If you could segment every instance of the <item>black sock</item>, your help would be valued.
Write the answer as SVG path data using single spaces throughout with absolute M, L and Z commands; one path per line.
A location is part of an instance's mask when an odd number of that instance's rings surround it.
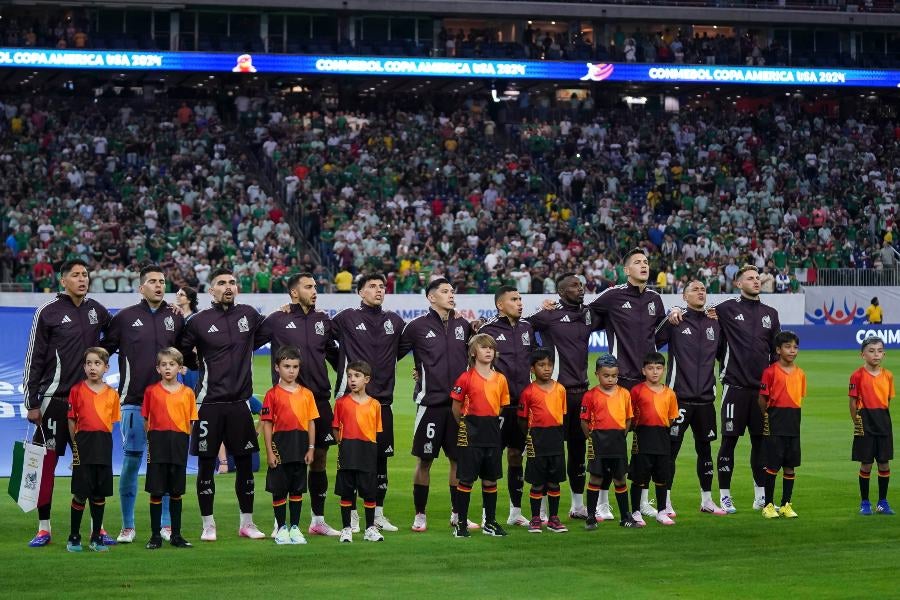
M 767 470 L 766 473 L 766 477 L 764 485 L 765 489 L 765 503 L 766 505 L 774 503 L 774 490 L 776 481 L 777 473 Z
M 377 482 L 376 497 L 375 499 L 377 506 L 383 507 L 385 498 L 387 493 L 388 486 L 387 463 L 388 461 L 386 456 L 379 456 L 377 463 Z
M 861 498 L 862 501 L 869 501 L 870 481 L 871 472 L 865 472 L 860 469 L 859 476 L 859 486 Z
M 672 439 L 670 439 L 670 452 L 671 460 L 670 477 L 668 483 L 667 489 L 671 490 L 673 485 L 676 468 L 677 457 L 680 451 L 683 441 L 683 437 Z
M 302 494 L 289 495 L 289 504 L 290 526 L 299 526 L 299 524 L 302 512 L 302 502 L 303 498 Z
M 540 511 L 542 500 L 542 490 L 537 490 L 534 488 L 532 488 L 529 497 L 530 501 L 531 517 L 532 519 L 540 517 Z
M 199 506 L 201 516 L 209 516 L 213 515 L 215 491 L 214 473 L 217 461 L 216 457 L 200 457 L 198 460 L 198 473 L 196 481 L 196 487 Z
M 712 460 L 711 447 L 709 442 L 695 444 L 697 454 L 696 469 L 701 491 L 711 491 L 712 487 L 713 473 L 713 464 Z
M 575 494 L 583 494 L 586 480 L 585 471 L 586 439 L 580 435 L 574 438 L 570 438 L 567 443 L 568 447 L 567 462 L 567 473 L 572 493 Z
M 483 505 L 485 512 L 485 522 L 490 523 L 496 521 L 497 491 L 497 485 L 487 486 L 482 483 L 482 489 Z
M 668 488 L 666 483 L 656 483 L 656 493 L 657 511 L 665 511 L 667 504 Z
M 596 514 L 597 507 L 599 500 L 600 485 L 589 483 L 588 481 L 586 495 L 588 514 L 588 519 L 594 519 Z
M 49 520 L 51 517 L 51 509 L 52 503 L 47 503 L 49 504 L 38 506 L 37 508 L 38 516 L 39 520 Z
M 105 506 L 105 498 L 93 498 L 90 503 L 90 511 L 92 522 L 92 540 L 99 540 L 102 526 Z
M 890 470 L 883 471 L 879 469 L 878 475 L 879 501 L 888 499 L 887 498 L 888 489 L 890 477 Z
M 521 466 L 515 467 L 509 466 L 507 470 L 507 480 L 509 497 L 513 507 L 520 508 L 523 494 L 524 479 L 523 477 L 524 471 Z
M 85 507 L 85 503 L 73 498 L 71 504 L 71 518 L 70 539 L 74 541 L 80 539 L 80 529 Z
M 162 503 L 162 497 L 155 496 L 151 496 L 150 503 L 150 511 L 151 533 L 152 536 L 159 536 L 161 527 Z
M 558 517 L 561 493 L 559 487 L 551 488 L 548 485 L 548 517 Z
M 366 530 L 367 529 L 374 526 L 375 510 L 376 502 L 373 498 L 369 500 L 364 500 L 364 508 Z
M 635 512 L 639 511 L 642 491 L 642 486 L 633 481 L 630 492 L 631 502 L 631 512 Z
M 342 497 L 340 501 L 340 506 L 342 522 L 342 527 L 345 529 L 351 527 L 351 513 L 355 498 L 353 497 Z
M 783 492 L 781 504 L 783 506 L 786 504 L 791 502 L 793 489 L 795 480 L 795 474 L 783 474 Z
M 283 495 L 278 497 L 273 497 L 273 504 L 274 514 L 277 526 L 279 528 L 284 527 L 286 520 L 287 506 L 287 500 Z
M 733 474 L 734 454 L 738 438 L 731 436 L 722 437 L 722 441 L 717 458 L 718 480 L 720 489 L 730 489 Z
M 183 502 L 181 496 L 170 496 L 169 508 L 172 532 L 172 536 L 181 535 Z
M 617 484 L 615 489 L 615 493 L 617 504 L 620 512 L 620 516 L 623 520 L 629 513 L 628 506 L 628 495 L 627 486 L 623 484 L 620 488 Z
M 326 471 L 310 471 L 309 476 L 309 491 L 311 498 L 311 506 L 312 514 L 316 516 L 324 516 L 325 503 L 327 495 L 328 480 Z
M 760 435 L 750 435 L 751 444 L 750 459 L 750 464 L 755 486 L 764 486 L 766 474 L 765 455 L 763 445 L 764 437 Z
M 425 514 L 429 492 L 429 485 L 414 484 L 413 494 L 415 510 L 417 514 Z
M 237 496 L 240 512 L 247 514 L 253 512 L 254 497 L 255 489 L 251 455 L 234 456 L 236 470 L 235 483 L 235 492 Z
M 457 513 L 459 512 L 458 507 L 458 486 L 451 485 L 449 486 L 451 505 L 451 511 Z
M 455 501 L 456 512 L 458 516 L 458 523 L 460 527 L 467 527 L 468 512 L 471 493 L 471 484 L 466 484 L 460 483 L 457 490 Z

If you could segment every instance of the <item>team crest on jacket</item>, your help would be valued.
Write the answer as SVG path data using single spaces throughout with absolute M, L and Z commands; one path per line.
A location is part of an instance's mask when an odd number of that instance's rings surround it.
M 586 310 L 585 312 L 584 321 L 586 325 L 591 326 L 591 320 L 592 320 L 591 316 L 591 312 L 590 310 Z
M 314 328 L 315 334 L 320 336 L 324 336 L 324 323 L 321 321 L 319 321 L 315 323 Z
M 384 325 L 384 330 L 386 335 L 393 335 L 394 333 L 394 328 L 392 322 L 388 320 L 384 322 L 383 327 Z
M 167 316 L 164 320 L 164 326 L 166 331 L 174 331 L 175 329 L 174 324 L 174 320 L 171 316 Z
M 239 318 L 238 324 L 239 332 L 249 332 L 249 324 L 246 316 Z
M 462 326 L 457 326 L 455 329 L 455 338 L 458 340 L 463 340 L 465 339 L 464 330 Z
M 655 304 L 651 303 L 649 304 L 648 305 L 648 313 L 651 317 L 656 315 L 656 309 Z
M 762 317 L 762 326 L 767 329 L 771 329 L 771 318 L 767 315 L 766 315 Z
M 95 325 L 99 322 L 97 313 L 95 309 L 93 308 L 92 307 L 88 313 L 89 321 L 90 324 Z
M 709 326 L 706 330 L 706 336 L 708 340 L 715 340 L 715 333 L 713 328 Z
M 522 337 L 522 345 L 525 346 L 530 346 L 530 339 L 528 333 L 523 333 L 521 337 Z

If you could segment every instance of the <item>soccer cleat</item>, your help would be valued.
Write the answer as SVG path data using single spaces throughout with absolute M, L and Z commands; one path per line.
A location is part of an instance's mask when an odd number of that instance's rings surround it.
M 384 541 L 384 538 L 377 526 L 373 525 L 365 530 L 364 536 L 363 540 L 371 542 L 380 542 Z
M 151 550 L 156 550 L 161 548 L 163 541 L 160 535 L 152 535 L 150 539 L 145 546 L 146 549 Z
M 180 535 L 172 535 L 170 539 L 170 543 L 173 547 L 178 548 L 191 548 L 194 546 Z
M 754 501 L 752 506 L 753 510 L 762 510 L 766 506 L 765 497 L 755 497 Z
M 160 530 L 160 535 L 164 541 L 171 541 L 172 537 L 172 530 L 171 526 L 163 526 Z
M 605 521 L 614 520 L 615 518 L 612 512 L 610 504 L 605 503 L 603 504 L 598 504 L 595 516 L 596 520 L 601 522 Z
M 123 528 L 120 532 L 116 539 L 117 543 L 133 543 L 136 536 L 135 528 Z
M 376 516 L 374 520 L 374 524 L 379 530 L 389 532 L 395 532 L 399 529 L 391 523 L 385 516 L 381 515 L 382 516 Z
M 302 545 L 307 544 L 307 541 L 299 527 L 295 525 L 290 527 L 289 533 L 290 543 L 294 545 Z
M 869 500 L 863 500 L 860 505 L 859 514 L 863 516 L 871 516 L 873 513 L 871 503 Z
M 729 496 L 723 496 L 720 501 L 722 510 L 723 510 L 728 514 L 733 514 L 737 512 L 736 508 L 731 497 Z
M 311 524 L 308 530 L 309 535 L 319 535 L 324 536 L 337 537 L 341 535 L 340 531 L 333 528 L 323 521 L 321 522 Z
M 357 510 L 351 510 L 351 523 L 350 528 L 351 526 L 352 533 L 360 533 L 360 527 L 359 514 Z
M 771 502 L 763 508 L 762 512 L 762 516 L 767 519 L 779 518 L 779 512 Z
M 665 526 L 670 526 L 675 524 L 675 521 L 672 520 L 666 512 L 665 510 L 659 510 L 656 515 L 655 518 L 658 523 Z
M 594 517 L 589 517 L 585 523 L 585 530 L 590 531 L 595 531 L 598 527 L 598 520 Z
M 215 524 L 209 524 L 211 525 L 204 526 L 200 537 L 201 541 L 213 542 L 217 540 L 217 533 Z
M 341 530 L 339 536 L 339 543 L 353 543 L 352 530 L 350 527 L 346 527 Z
M 427 521 L 425 513 L 417 513 L 414 518 L 414 521 L 411 527 L 412 531 L 417 532 L 423 532 L 427 530 Z
M 105 529 L 100 529 L 100 535 L 99 539 L 101 544 L 105 546 L 112 546 L 117 544 L 117 540 L 109 536 Z
M 457 527 L 458 521 L 458 514 L 454 512 L 451 513 L 450 524 L 451 527 Z M 479 524 L 467 519 L 468 530 L 477 530 L 481 528 Z
M 640 503 L 640 513 L 644 516 L 651 517 L 655 518 L 658 512 L 654 504 L 654 500 L 649 501 Z
M 586 506 L 582 506 L 577 508 L 574 507 L 570 509 L 569 516 L 570 519 L 574 519 L 585 520 L 588 518 L 588 511 Z M 548 521 L 549 524 L 549 518 Z
M 667 499 L 664 513 L 671 519 L 676 519 L 677 514 L 671 503 L 671 501 Z
M 542 533 L 543 527 L 540 517 L 536 517 L 529 520 L 528 531 L 530 533 Z
M 67 542 L 66 547 L 67 551 L 75 553 L 76 552 L 82 552 L 83 550 L 80 538 L 74 538 L 74 539 L 70 537 Z
M 786 502 L 778 511 L 780 517 L 789 518 L 797 518 L 798 514 L 794 511 L 790 502 Z
M 246 537 L 252 539 L 263 539 L 266 537 L 264 533 L 258 529 L 258 527 L 252 522 L 240 528 L 238 533 L 240 537 Z
M 511 511 L 506 523 L 510 526 L 530 527 L 530 522 L 527 518 L 522 515 L 520 511 Z
M 89 545 L 89 549 L 93 552 L 108 552 L 108 548 L 104 541 L 102 533 L 100 538 L 92 539 Z
M 635 520 L 631 514 L 626 513 L 620 521 L 619 524 L 621 527 L 628 528 L 639 528 L 644 526 Z
M 895 514 L 891 507 L 886 499 L 880 499 L 876 505 L 876 513 L 884 515 L 893 515 Z
M 482 532 L 484 535 L 496 537 L 505 537 L 508 533 L 495 521 L 489 521 L 491 522 L 486 522 L 484 528 L 483 526 Z
M 273 540 L 275 538 L 279 530 L 279 529 L 278 525 L 276 520 L 273 526 L 273 530 L 270 536 Z
M 728 514 L 726 510 L 718 506 L 711 500 L 706 500 L 701 503 L 700 510 L 701 513 L 704 513 L 716 515 L 724 515 Z
M 468 538 L 471 536 L 470 532 L 468 528 L 457 525 L 453 529 L 453 537 L 458 538 Z
M 547 525 L 548 531 L 556 533 L 561 533 L 568 532 L 567 528 L 560 520 L 558 516 L 552 516 L 549 520 Z
M 635 527 L 639 527 L 642 528 L 646 526 L 646 523 L 643 518 L 640 511 L 634 511 L 631 516 L 632 520 L 635 522 Z
M 51 542 L 51 532 L 44 530 L 40 530 L 29 543 L 29 547 L 35 548 L 39 547 L 43 547 L 47 545 Z
M 276 545 L 287 545 L 291 543 L 289 532 L 287 527 L 283 526 L 278 529 L 278 530 L 274 539 Z

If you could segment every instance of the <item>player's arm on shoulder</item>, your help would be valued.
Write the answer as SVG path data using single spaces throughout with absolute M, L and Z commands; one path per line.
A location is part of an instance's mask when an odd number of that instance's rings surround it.
M 266 344 L 271 342 L 272 336 L 272 332 L 274 328 L 274 318 L 280 313 L 276 311 L 267 316 L 255 330 L 254 333 L 254 349 L 258 349 Z
M 110 320 L 110 322 L 107 327 L 103 330 L 103 335 L 100 344 L 110 355 L 115 354 L 119 348 L 121 333 L 121 323 L 122 319 L 120 318 L 121 312 L 120 312 Z

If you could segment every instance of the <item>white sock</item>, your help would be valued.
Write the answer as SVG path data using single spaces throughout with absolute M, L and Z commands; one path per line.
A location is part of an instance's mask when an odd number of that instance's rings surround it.
M 45 531 L 49 532 L 51 531 L 50 524 L 50 519 L 45 519 L 47 520 L 39 520 L 39 531 Z
M 721 490 L 720 488 L 720 500 L 722 500 L 727 497 L 731 497 L 730 489 L 726 488 L 722 488 Z
M 311 518 L 311 525 L 324 524 L 324 516 L 318 516 L 313 514 Z
M 609 490 L 599 490 L 598 504 L 600 505 L 609 504 Z
M 701 489 L 701 503 L 712 502 L 711 491 L 702 491 Z
M 754 486 L 754 492 L 755 498 L 764 498 L 765 496 L 765 488 L 761 486 Z
M 511 506 L 510 509 L 509 513 L 510 517 L 516 517 L 521 516 L 521 507 L 517 507 Z
M 383 517 L 384 515 L 384 507 L 382 506 L 376 506 L 375 509 L 375 517 Z
M 647 488 L 643 488 L 641 492 L 641 504 L 649 503 L 649 489 Z
M 358 519 L 359 518 L 359 514 L 358 510 L 351 510 L 351 518 L 355 518 L 354 517 Z
M 572 496 L 572 510 L 579 510 L 584 507 L 583 498 L 583 494 L 579 494 L 573 493 Z
M 209 526 L 215 526 L 215 523 L 213 515 L 209 515 L 207 516 L 203 516 L 201 517 L 203 526 L 205 528 Z
M 541 502 L 541 515 L 547 516 L 548 512 L 548 500 L 547 496 L 543 496 Z
M 253 522 L 253 513 L 240 513 L 240 526 L 243 527 L 251 525 Z

